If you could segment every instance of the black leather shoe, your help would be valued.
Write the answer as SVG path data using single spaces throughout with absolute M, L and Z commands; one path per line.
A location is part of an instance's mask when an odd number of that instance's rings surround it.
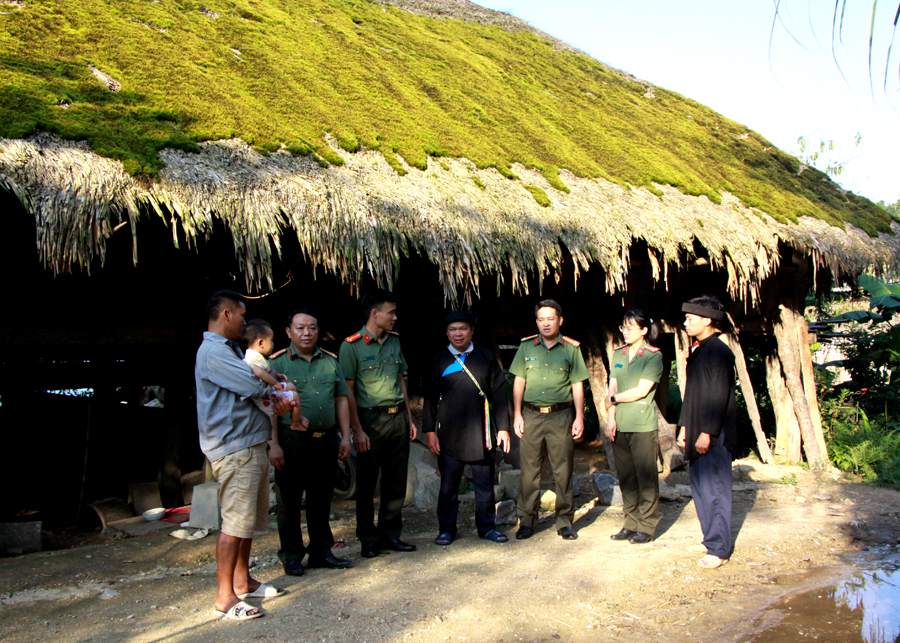
M 310 557 L 308 561 L 308 568 L 319 568 L 340 569 L 352 567 L 352 561 L 337 557 L 330 552 L 328 552 L 323 556 Z
M 304 576 L 304 568 L 300 560 L 292 560 L 284 563 L 284 571 L 286 575 L 293 576 Z
M 394 539 L 384 540 L 379 543 L 379 548 L 382 550 L 388 550 L 402 552 L 412 552 L 417 550 L 417 546 L 405 542 L 397 538 Z
M 633 531 L 626 528 L 624 528 L 619 532 L 610 536 L 610 539 L 619 541 L 620 540 L 628 540 L 638 532 Z
M 521 526 L 516 533 L 516 540 L 522 540 L 530 538 L 533 534 L 533 530 L 529 527 L 525 526 Z
M 653 540 L 653 537 L 648 534 L 644 532 L 638 532 L 629 538 L 629 542 L 632 544 L 642 544 L 647 543 Z
M 373 558 L 379 556 L 380 551 L 377 543 L 363 543 L 361 549 L 361 556 L 365 558 Z
M 574 540 L 578 538 L 577 534 L 569 527 L 563 527 L 558 530 L 558 535 L 565 540 Z

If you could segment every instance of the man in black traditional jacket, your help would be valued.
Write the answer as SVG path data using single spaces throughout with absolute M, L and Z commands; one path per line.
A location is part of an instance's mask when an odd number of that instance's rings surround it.
M 731 553 L 732 461 L 737 447 L 734 354 L 718 337 L 716 331 L 725 316 L 724 307 L 716 297 L 705 296 L 688 300 L 681 309 L 686 313 L 685 330 L 694 340 L 687 362 L 684 398 L 679 424 L 678 444 L 685 448 L 685 456 L 690 464 L 690 484 L 693 498 L 703 534 L 703 542 L 696 548 L 707 553 L 698 561 L 701 567 L 712 569 L 727 563 Z
M 472 312 L 456 311 L 446 314 L 443 321 L 450 344 L 433 356 L 424 378 L 424 430 L 427 436 L 429 449 L 438 456 L 441 481 L 438 504 L 439 535 L 434 543 L 447 546 L 457 535 L 458 493 L 465 466 L 470 465 L 475 487 L 476 525 L 480 538 L 497 542 L 505 542 L 509 539 L 495 528 L 494 468 L 493 449 L 498 445 L 508 454 L 510 446 L 507 385 L 503 370 L 493 352 L 471 343 L 476 319 Z

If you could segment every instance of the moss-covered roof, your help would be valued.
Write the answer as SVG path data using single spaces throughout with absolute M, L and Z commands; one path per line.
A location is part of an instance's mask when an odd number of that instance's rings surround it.
M 419 15 L 367 0 L 207 0 L 203 4 L 181 0 L 27 0 L 4 5 L 0 21 L 0 137 L 17 140 L 42 131 L 85 142 L 99 155 L 120 160 L 129 174 L 156 176 L 165 163 L 159 151 L 167 147 L 196 152 L 201 141 L 240 138 L 264 153 L 283 149 L 297 155 L 311 155 L 321 163 L 341 164 L 344 159 L 325 142 L 329 132 L 346 151 L 377 150 L 399 174 L 425 170 L 428 156 L 469 159 L 479 168 L 494 167 L 509 179 L 526 185 L 536 202 L 552 207 L 553 192 L 566 193 L 570 188 L 558 175 L 562 167 L 577 177 L 597 177 L 622 185 L 644 186 L 657 194 L 667 184 L 687 195 L 704 195 L 717 204 L 725 192 L 785 223 L 806 215 L 839 226 L 849 222 L 871 235 L 891 231 L 889 215 L 866 200 L 845 192 L 814 170 L 801 172 L 798 162 L 747 128 L 679 95 L 636 80 L 527 31 L 511 31 L 495 26 Z M 549 184 L 543 188 L 514 174 L 515 164 L 541 172 Z

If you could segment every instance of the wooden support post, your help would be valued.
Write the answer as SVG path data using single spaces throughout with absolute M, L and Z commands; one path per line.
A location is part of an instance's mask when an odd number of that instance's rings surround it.
M 810 411 L 811 420 L 814 428 L 821 452 L 827 455 L 827 448 L 825 440 L 815 384 L 814 368 L 810 349 L 809 334 L 809 325 L 806 319 L 799 313 L 795 312 L 794 316 L 797 329 L 802 379 Z
M 735 363 L 741 388 L 757 441 L 758 452 L 763 463 L 770 464 L 774 462 L 766 437 L 762 429 L 760 416 L 751 380 L 747 369 L 745 357 L 737 336 L 730 333 L 723 333 L 718 336 L 732 351 L 735 357 Z
M 782 372 L 782 365 L 777 353 L 773 351 L 766 358 L 766 376 L 768 389 L 776 419 L 776 454 L 784 457 L 790 462 L 801 462 L 801 447 L 800 430 L 786 386 Z
M 826 454 L 822 452 L 811 418 L 810 409 L 802 382 L 798 338 L 793 312 L 783 304 L 779 304 L 780 321 L 773 326 L 786 384 L 800 428 L 803 449 L 810 467 L 818 469 L 826 466 Z
M 675 341 L 675 353 L 676 359 L 677 379 L 681 398 L 684 399 L 684 395 L 686 383 L 686 364 L 687 358 L 690 354 L 690 339 L 686 332 L 683 328 L 680 327 L 675 329 L 674 333 Z
M 658 404 L 654 403 L 657 412 L 659 432 L 659 445 L 665 474 L 681 468 L 686 464 L 684 458 L 684 452 L 682 448 L 678 446 L 676 441 L 677 435 L 677 425 L 669 423 L 659 408 Z
M 602 357 L 607 347 L 601 345 L 593 329 L 588 329 L 586 336 L 587 355 L 586 364 L 589 374 L 589 380 L 594 404 L 601 421 L 600 434 L 606 456 L 609 469 L 614 473 L 616 472 L 612 443 L 606 436 L 605 427 L 608 415 L 605 405 L 605 399 L 608 394 L 609 373 Z

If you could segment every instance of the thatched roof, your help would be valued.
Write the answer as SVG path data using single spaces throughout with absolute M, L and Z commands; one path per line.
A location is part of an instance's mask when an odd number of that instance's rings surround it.
M 343 153 L 345 165 L 323 168 L 311 159 L 282 152 L 263 156 L 238 139 L 204 143 L 199 154 L 164 150 L 165 167 L 153 183 L 128 176 L 119 162 L 97 156 L 84 145 L 42 135 L 30 140 L 0 140 L 0 179 L 37 218 L 39 254 L 47 266 L 58 272 L 84 266 L 95 256 L 103 256 L 106 241 L 121 222 L 130 222 L 133 233 L 137 219 L 154 211 L 174 229 L 181 227 L 190 243 L 210 235 L 214 218 L 222 218 L 233 236 L 236 255 L 243 261 L 248 285 L 257 289 L 271 288 L 271 266 L 283 235 L 295 235 L 312 265 L 322 265 L 345 281 L 353 281 L 368 272 L 387 285 L 396 277 L 400 258 L 412 251 L 423 255 L 439 267 L 444 291 L 452 300 L 464 292 L 478 292 L 479 274 L 510 271 L 514 291 L 527 289 L 527 274 L 552 275 L 558 270 L 564 247 L 571 254 L 579 271 L 598 263 L 605 270 L 609 290 L 622 289 L 628 266 L 628 249 L 637 239 L 648 243 L 659 280 L 693 254 L 695 239 L 705 248 L 714 267 L 727 271 L 731 295 L 751 302 L 757 299 L 759 283 L 778 265 L 778 239 L 811 254 L 817 264 L 838 273 L 857 273 L 871 267 L 896 270 L 900 265 L 900 225 L 894 222 L 894 233 L 873 238 L 848 223 L 845 231 L 816 219 L 802 216 L 797 224 L 780 222 L 725 193 L 720 204 L 658 184 L 662 197 L 644 188 L 627 188 L 602 179 L 581 178 L 562 171 L 569 194 L 552 189 L 540 172 L 519 166 L 514 169 L 524 182 L 544 189 L 552 205 L 541 207 L 521 182 L 508 180 L 493 169 L 480 169 L 461 159 L 430 159 L 426 170 L 400 175 L 376 152 Z M 136 238 L 135 259 L 142 249 Z
M 285 235 L 295 236 L 311 262 L 350 282 L 367 273 L 390 285 L 405 253 L 418 252 L 438 266 L 446 295 L 452 299 L 478 291 L 481 273 L 510 275 L 512 290 L 526 290 L 529 275 L 553 276 L 568 251 L 578 271 L 600 264 L 610 290 L 624 288 L 631 244 L 645 241 L 660 280 L 703 245 L 714 267 L 727 272 L 730 293 L 750 303 L 779 260 L 778 239 L 811 254 L 816 264 L 838 273 L 900 269 L 900 226 L 872 203 L 840 189 L 819 171 L 805 168 L 758 135 L 696 103 L 612 69 L 512 17 L 459 0 L 397 0 L 392 3 L 335 3 L 328 0 L 185 3 L 122 2 L 115 11 L 95 0 L 52 0 L 18 5 L 0 20 L 9 33 L 0 50 L 0 183 L 15 193 L 36 220 L 39 256 L 55 272 L 84 268 L 105 252 L 107 238 L 126 220 L 139 250 L 136 219 L 157 214 L 192 243 L 211 234 L 216 217 L 226 222 L 250 289 L 271 289 L 273 264 Z

